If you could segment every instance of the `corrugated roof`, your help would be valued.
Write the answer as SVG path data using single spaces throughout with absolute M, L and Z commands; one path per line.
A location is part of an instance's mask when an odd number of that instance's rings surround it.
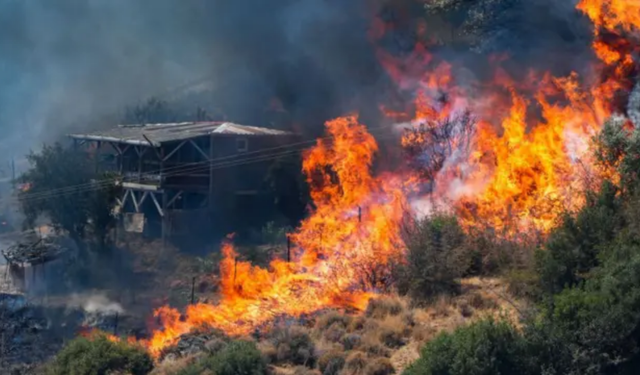
M 149 140 L 155 145 L 166 142 L 184 140 L 212 134 L 229 135 L 268 136 L 290 135 L 292 133 L 284 131 L 253 126 L 241 125 L 229 122 L 185 122 L 181 123 L 168 123 L 137 125 L 120 125 L 115 128 L 83 134 L 77 133 L 68 135 L 72 138 L 88 140 L 97 140 L 131 144 L 138 145 L 149 145 Z

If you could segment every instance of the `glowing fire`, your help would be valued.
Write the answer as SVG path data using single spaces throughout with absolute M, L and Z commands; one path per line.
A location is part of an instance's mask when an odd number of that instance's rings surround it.
M 404 134 L 401 145 L 412 153 L 422 149 L 426 152 L 420 156 L 433 187 L 429 202 L 437 201 L 454 210 L 466 226 L 488 226 L 507 235 L 531 231 L 546 233 L 551 229 L 562 212 L 575 210 L 583 205 L 581 192 L 587 184 L 611 176 L 611 171 L 598 170 L 590 158 L 590 141 L 611 114 L 626 107 L 616 102 L 620 92 L 629 93 L 639 65 L 632 55 L 640 50 L 624 34 L 640 28 L 640 2 L 623 0 L 584 0 L 577 6 L 595 22 L 594 52 L 601 62 L 594 64 L 592 76 L 580 77 L 575 73 L 567 77 L 553 77 L 546 73 L 530 72 L 526 78 L 518 82 L 499 67 L 502 57 L 494 57 L 495 72 L 492 84 L 473 82 L 458 87 L 450 64 L 438 61 L 420 43 L 409 58 L 398 59 L 381 50 L 381 60 L 392 78 L 402 87 L 418 82 L 418 93 L 415 104 L 414 128 Z M 433 160 L 443 156 L 433 152 L 436 143 L 441 149 L 442 140 L 428 136 L 437 133 L 433 128 L 448 126 L 463 109 L 472 113 L 477 123 L 467 149 L 457 148 L 447 154 L 447 160 L 437 163 L 439 169 L 434 171 Z M 463 134 L 452 132 L 450 142 L 455 144 Z M 396 118 L 398 113 L 388 113 L 390 117 Z
M 177 310 L 167 307 L 159 308 L 155 314 L 163 322 L 163 329 L 156 331 L 147 344 L 152 354 L 158 355 L 162 349 L 175 343 L 179 336 L 199 327 L 213 327 L 235 335 L 245 334 L 281 315 L 295 316 L 329 307 L 349 307 L 355 309 L 364 309 L 372 295 L 366 290 L 373 290 L 381 280 L 374 267 L 398 255 L 401 248 L 400 225 L 404 212 L 404 196 L 399 179 L 372 176 L 370 169 L 378 145 L 354 115 L 330 121 L 326 125 L 332 140 L 319 141 L 306 155 L 303 168 L 309 182 L 315 210 L 290 237 L 295 245 L 291 262 L 275 258 L 268 269 L 259 268 L 239 259 L 229 237 L 222 247 L 223 259 L 220 265 L 220 300 L 217 305 L 197 304 L 188 307 L 183 318 Z
M 314 210 L 291 236 L 293 246 L 290 262 L 275 258 L 266 270 L 239 259 L 229 237 L 222 245 L 223 260 L 220 265 L 220 301 L 217 305 L 199 304 L 189 306 L 183 314 L 167 305 L 154 312 L 163 325 L 145 344 L 153 355 L 158 356 L 164 348 L 175 344 L 181 335 L 200 328 L 218 328 L 233 336 L 246 334 L 281 315 L 296 316 L 330 307 L 363 309 L 378 287 L 384 285 L 384 266 L 403 252 L 400 230 L 410 197 L 414 196 L 416 183 L 431 183 L 431 199 L 447 202 L 466 226 L 487 225 L 508 234 L 525 231 L 548 232 L 562 211 L 581 207 L 580 191 L 590 178 L 598 180 L 610 172 L 598 170 L 589 158 L 590 141 L 607 117 L 623 108 L 615 99 L 619 93 L 630 89 L 639 64 L 632 58 L 639 48 L 623 35 L 640 28 L 640 11 L 637 0 L 582 0 L 577 7 L 592 19 L 596 28 L 593 50 L 599 61 L 593 65 L 593 74 L 581 77 L 574 73 L 566 77 L 554 77 L 542 72 L 531 72 L 524 80 L 511 78 L 499 65 L 504 57 L 494 57 L 495 72 L 492 84 L 480 83 L 457 85 L 452 64 L 437 61 L 423 44 L 418 44 L 412 55 L 401 60 L 379 50 L 380 60 L 399 87 L 407 89 L 418 82 L 419 89 L 411 128 L 406 131 L 400 145 L 428 158 L 436 151 L 442 159 L 429 165 L 428 182 L 407 171 L 373 175 L 371 166 L 378 147 L 374 139 L 353 115 L 326 123 L 329 139 L 321 140 L 304 156 L 303 170 L 311 188 Z M 379 22 L 370 35 L 375 39 L 384 35 L 384 25 Z M 390 117 L 397 118 L 398 113 L 387 112 Z

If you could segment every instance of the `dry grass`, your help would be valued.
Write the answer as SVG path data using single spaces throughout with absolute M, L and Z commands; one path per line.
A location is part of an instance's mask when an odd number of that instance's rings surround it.
M 190 357 L 178 358 L 173 358 L 167 359 L 158 364 L 150 374 L 151 375 L 174 375 L 184 368 L 193 363 L 197 360 L 198 356 L 188 356 Z
M 399 374 L 419 357 L 420 348 L 440 332 L 453 330 L 461 325 L 489 316 L 499 317 L 505 316 L 517 323 L 519 303 L 510 296 L 505 285 L 498 279 L 469 278 L 462 281 L 462 294 L 452 297 L 439 297 L 426 307 L 411 307 L 408 299 L 392 295 L 373 299 L 364 313 L 357 316 L 351 316 L 335 311 L 328 311 L 318 316 L 311 329 L 297 326 L 285 328 L 275 328 L 268 337 L 258 343 L 258 348 L 271 365 L 271 373 L 278 375 L 318 375 L 328 368 L 332 374 L 347 375 L 378 375 Z M 164 363 L 154 371 L 154 375 L 170 375 L 191 362 L 191 358 Z M 305 336 L 313 341 L 313 357 L 307 359 L 308 347 Z M 297 349 L 303 349 L 302 357 Z
M 381 319 L 390 316 L 394 316 L 398 315 L 402 313 L 406 310 L 407 305 L 406 301 L 401 299 L 397 296 L 391 295 L 393 296 L 382 296 L 378 298 L 374 299 L 370 301 L 365 312 L 365 316 L 369 318 L 377 319 Z

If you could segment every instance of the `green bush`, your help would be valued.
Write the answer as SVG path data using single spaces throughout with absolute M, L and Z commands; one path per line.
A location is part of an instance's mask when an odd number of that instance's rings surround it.
M 49 369 L 50 375 L 104 375 L 114 372 L 121 372 L 136 375 L 148 374 L 153 368 L 153 362 L 151 358 L 143 348 L 122 342 L 112 342 L 103 335 L 98 335 L 90 339 L 79 337 L 69 342 L 57 355 Z
M 219 352 L 213 355 L 204 358 L 180 371 L 177 375 L 192 375 L 204 373 L 208 371 L 216 375 L 267 375 L 267 365 L 255 343 L 246 341 L 234 341 L 229 344 Z
M 466 255 L 467 251 L 465 247 L 465 234 L 455 218 L 446 216 L 434 216 L 416 222 L 408 231 L 405 241 L 407 249 L 406 262 L 395 266 L 394 272 L 397 286 L 400 293 L 409 295 L 418 302 L 425 302 L 435 295 L 442 294 L 457 293 L 460 287 L 459 280 L 469 267 L 469 260 Z
M 586 279 L 590 271 L 599 264 L 599 252 L 603 246 L 612 240 L 622 225 L 622 214 L 618 194 L 618 189 L 610 183 L 606 183 L 599 194 L 588 193 L 587 198 L 587 205 L 574 217 L 570 215 L 565 215 L 559 226 L 550 233 L 543 250 L 537 253 L 537 271 L 539 275 L 542 290 L 548 294 L 554 294 L 560 292 L 563 288 L 577 285 Z
M 420 358 L 404 371 L 404 375 L 421 375 L 438 374 L 461 375 L 480 375 L 521 374 L 525 372 L 526 347 L 523 339 L 509 323 L 490 320 L 483 320 L 458 329 L 452 333 L 443 333 L 439 335 L 422 349 Z

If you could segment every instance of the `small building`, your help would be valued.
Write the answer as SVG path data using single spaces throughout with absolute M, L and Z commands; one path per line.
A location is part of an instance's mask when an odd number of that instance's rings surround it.
M 95 158 L 98 171 L 112 171 L 121 176 L 123 192 L 119 204 L 125 230 L 132 232 L 146 233 L 152 236 L 175 236 L 192 233 L 195 228 L 212 230 L 211 226 L 222 223 L 233 225 L 231 215 L 239 205 L 259 206 L 269 199 L 265 179 L 274 160 L 285 156 L 298 137 L 289 132 L 226 122 L 186 122 L 138 125 L 121 125 L 111 129 L 80 134 L 69 134 L 75 146 L 91 153 Z

